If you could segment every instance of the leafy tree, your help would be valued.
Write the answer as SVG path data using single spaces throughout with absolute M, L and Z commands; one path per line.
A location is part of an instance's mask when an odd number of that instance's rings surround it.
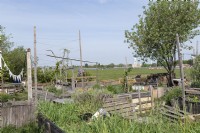
M 193 65 L 193 68 L 191 70 L 191 74 L 192 80 L 196 82 L 200 82 L 200 56 L 197 56 L 195 59 L 195 61 Z
M 200 11 L 198 7 L 199 3 L 198 1 L 190 2 L 192 1 L 182 1 L 177 0 L 173 1 L 165 1 L 149 2 L 148 8 L 144 7 L 144 11 L 142 16 L 139 16 L 139 22 L 132 27 L 131 31 L 125 31 L 126 42 L 130 44 L 129 47 L 133 49 L 136 57 L 140 57 L 144 60 L 149 58 L 152 60 L 157 60 L 158 64 L 161 64 L 167 71 L 169 75 L 168 78 L 168 85 L 172 87 L 172 80 L 174 77 L 174 70 L 176 65 L 175 58 L 175 54 L 177 50 L 176 43 L 176 34 L 178 33 L 180 37 L 180 41 L 182 44 L 182 48 L 191 48 L 183 44 L 185 42 L 199 34 L 198 28 L 200 23 Z
M 18 75 L 21 71 L 23 68 L 25 73 L 26 71 L 26 48 L 25 50 L 23 46 L 19 46 L 21 47 L 18 47 L 12 50 L 13 51 L 8 51 L 8 52 L 4 54 L 3 52 L 3 56 L 6 63 L 10 69 L 13 73 L 14 74 Z
M 2 55 L 8 67 L 11 71 L 12 73 L 16 75 L 21 74 L 19 73 L 23 70 L 22 69 L 24 70 L 24 75 L 27 75 L 25 74 L 26 72 L 26 50 L 21 46 L 19 47 L 18 47 L 12 50 L 13 51 L 8 51 L 4 53 L 2 53 Z M 2 71 L 1 69 L 1 74 L 3 74 L 4 80 L 5 81 L 11 81 L 14 79 L 10 78 L 9 73 L 5 67 L 3 67 Z
M 109 68 L 114 68 L 115 64 L 114 66 L 114 63 L 111 63 L 106 66 Z
M 86 63 L 85 66 L 87 68 L 90 66 Z
M 11 35 L 10 37 L 10 35 L 6 35 L 4 31 L 6 29 L 0 25 L 0 49 L 3 53 L 7 53 L 13 45 L 13 42 L 10 42 Z

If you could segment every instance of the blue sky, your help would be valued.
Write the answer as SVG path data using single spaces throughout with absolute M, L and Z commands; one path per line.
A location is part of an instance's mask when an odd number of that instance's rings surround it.
M 79 54 L 78 31 L 80 28 L 81 33 L 83 56 L 83 60 L 95 61 L 105 64 L 113 63 L 117 64 L 121 63 L 125 63 L 125 57 L 127 57 L 129 63 L 133 63 L 132 50 L 128 49 L 128 44 L 123 43 L 125 39 L 124 34 L 124 30 L 130 30 L 132 26 L 138 22 L 138 15 L 143 14 L 142 6 L 146 6 L 148 2 L 147 0 L 0 0 L 0 17 L 1 15 L 0 24 L 6 28 L 6 33 L 9 34 L 11 33 L 13 37 L 12 40 L 18 46 L 22 45 L 26 48 L 31 48 L 33 55 L 33 26 L 37 26 L 37 51 L 39 59 L 39 65 L 44 66 L 55 65 L 55 59 L 46 56 L 46 54 L 50 54 L 47 49 L 53 50 L 56 55 L 61 56 L 64 48 L 71 50 L 70 51 L 69 57 L 79 59 L 80 55 Z M 73 64 L 79 64 L 79 62 L 73 62 Z

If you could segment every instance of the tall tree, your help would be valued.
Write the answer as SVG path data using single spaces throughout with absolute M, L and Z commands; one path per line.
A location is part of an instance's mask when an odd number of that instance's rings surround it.
M 22 70 L 23 68 L 25 73 L 26 71 L 26 50 L 21 46 L 19 47 L 13 49 L 13 50 L 6 53 L 4 54 L 3 52 L 3 56 L 6 63 L 10 69 L 13 73 L 13 74 L 18 75 Z
M 190 48 L 183 43 L 193 38 L 200 33 L 198 29 L 200 22 L 200 11 L 198 7 L 199 3 L 198 1 L 184 1 L 176 0 L 174 1 L 163 1 L 151 2 L 148 4 L 148 8 L 144 7 L 144 11 L 142 16 L 139 16 L 139 22 L 133 26 L 133 28 L 129 31 L 125 31 L 126 42 L 129 43 L 129 47 L 134 49 L 134 56 L 143 58 L 143 60 L 150 58 L 151 60 L 155 60 L 165 68 L 169 74 L 168 79 L 168 85 L 172 87 L 172 80 L 174 77 L 174 71 L 176 64 L 175 57 L 177 49 L 176 44 L 176 34 L 178 33 L 180 37 L 181 45 L 182 43 L 182 48 Z
M 13 45 L 13 42 L 10 41 L 11 36 L 10 35 L 6 35 L 4 31 L 6 29 L 0 25 L 0 49 L 3 53 L 7 53 Z

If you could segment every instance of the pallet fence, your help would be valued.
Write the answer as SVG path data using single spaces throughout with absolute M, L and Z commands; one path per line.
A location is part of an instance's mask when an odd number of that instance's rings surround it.
M 15 102 L 11 103 L 1 103 L 0 112 L 0 128 L 5 127 L 9 125 L 16 126 L 16 127 L 20 127 L 26 124 L 35 120 L 35 105 L 34 103 L 26 102 Z

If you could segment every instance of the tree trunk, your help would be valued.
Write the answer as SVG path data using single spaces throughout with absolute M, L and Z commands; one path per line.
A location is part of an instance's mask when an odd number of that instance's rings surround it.
M 175 77 L 174 69 L 173 71 L 169 71 L 168 74 L 167 78 L 168 82 L 168 87 L 170 87 L 174 86 L 173 80 Z

